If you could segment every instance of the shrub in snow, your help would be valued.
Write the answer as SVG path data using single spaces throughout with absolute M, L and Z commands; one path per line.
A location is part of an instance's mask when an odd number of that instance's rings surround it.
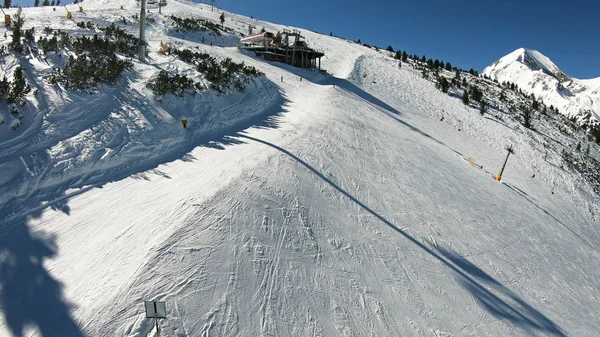
M 240 63 L 233 62 L 231 58 L 226 58 L 219 62 L 213 57 L 206 53 L 195 52 L 188 49 L 182 50 L 174 49 L 172 52 L 179 57 L 182 61 L 196 65 L 196 69 L 200 72 L 205 74 L 206 80 L 210 82 L 210 88 L 222 93 L 232 86 L 237 90 L 241 92 L 245 90 L 246 86 L 249 82 L 249 77 L 256 77 L 265 75 L 254 67 L 245 65 L 244 62 Z
M 17 119 L 13 119 L 10 126 L 11 130 L 16 130 L 22 123 L 21 119 L 19 118 L 15 118 Z
M 50 78 L 50 81 L 56 81 L 64 83 L 66 89 L 83 89 L 95 86 L 98 83 L 113 83 L 119 79 L 123 71 L 133 66 L 132 62 L 119 59 L 114 53 L 108 56 L 95 59 L 88 58 L 85 53 L 77 58 L 71 55 L 64 69 L 53 73 L 54 76 Z
M 184 95 L 185 91 L 193 87 L 194 85 L 193 81 L 184 75 L 177 74 L 171 77 L 165 70 L 161 70 L 158 75 L 154 82 L 154 89 L 159 95 L 163 95 L 167 93 L 172 93 L 176 95 L 181 97 Z
M 222 31 L 233 33 L 236 33 L 228 28 L 224 28 L 223 24 L 220 27 L 217 23 L 210 21 L 202 19 L 194 18 L 181 18 L 173 15 L 170 17 L 173 21 L 173 25 L 177 27 L 177 29 L 186 32 L 209 31 L 213 32 L 216 36 L 220 36 Z M 223 17 L 223 23 L 224 21 L 224 15 Z
M 35 30 L 35 28 L 33 27 L 24 31 L 24 37 L 27 42 L 31 43 L 35 42 L 34 36 Z
M 58 40 L 56 36 L 52 36 L 54 37 L 47 39 L 41 36 L 38 40 L 38 44 L 42 50 L 44 54 L 51 51 L 54 52 L 58 52 L 59 50 L 58 44 Z

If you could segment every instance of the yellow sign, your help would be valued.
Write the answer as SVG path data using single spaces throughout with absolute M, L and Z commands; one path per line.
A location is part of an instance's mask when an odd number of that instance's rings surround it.
M 187 121 L 188 123 L 187 119 L 182 119 L 181 121 L 184 129 L 188 128 L 187 127 Z
M 67 19 L 72 19 L 72 15 L 70 11 L 68 11 L 67 14 Z

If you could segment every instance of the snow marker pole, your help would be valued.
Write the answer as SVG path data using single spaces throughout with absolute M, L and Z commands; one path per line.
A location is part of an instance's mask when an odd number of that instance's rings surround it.
M 159 327 L 158 320 L 157 306 L 157 302 L 155 301 L 154 300 L 154 305 L 155 321 L 156 325 L 157 337 L 160 337 Z
M 140 23 L 140 27 L 139 48 L 139 60 L 144 63 L 145 55 L 145 15 L 146 17 L 145 8 L 145 0 L 141 0 L 141 6 Z
M 506 148 L 506 149 L 508 152 L 507 156 L 500 172 L 496 177 L 496 180 L 499 181 L 501 180 L 503 172 L 506 166 L 508 159 L 510 155 L 510 154 L 514 153 L 514 151 L 512 145 L 511 146 Z

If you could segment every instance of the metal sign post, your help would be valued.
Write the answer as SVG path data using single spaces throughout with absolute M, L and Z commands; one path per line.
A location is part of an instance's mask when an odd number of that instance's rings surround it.
M 160 318 L 166 318 L 166 307 L 165 302 L 153 301 L 144 301 L 146 314 L 146 318 L 154 318 L 155 320 L 157 335 L 157 337 L 160 337 L 160 334 L 158 320 Z

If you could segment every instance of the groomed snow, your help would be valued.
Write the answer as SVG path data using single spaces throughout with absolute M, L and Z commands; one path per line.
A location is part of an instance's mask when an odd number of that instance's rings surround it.
M 585 181 L 559 167 L 560 154 L 552 152 L 545 159 L 542 135 L 532 136 L 511 122 L 494 119 L 494 111 L 486 118 L 456 98 L 440 92 L 407 63 L 401 67 L 386 54 L 340 39 L 301 29 L 309 44 L 327 53 L 321 64 L 333 76 L 262 61 L 234 47 L 232 34 L 202 45 L 200 34 L 173 35 L 159 15 L 148 36 L 151 49 L 149 64 L 136 63 L 134 71 L 117 88 L 103 87 L 95 94 L 58 93 L 52 88 L 43 88 L 47 101 L 39 101 L 38 123 L 25 124 L 21 135 L 0 142 L 0 292 L 2 336 L 153 336 L 153 320 L 145 318 L 143 300 L 166 300 L 168 317 L 160 322 L 162 336 L 595 336 L 599 335 L 600 252 L 599 199 Z M 267 76 L 256 80 L 246 94 L 216 96 L 207 92 L 183 99 L 168 96 L 160 104 L 145 85 L 161 69 L 191 71 L 178 61 L 155 53 L 160 41 L 175 41 L 260 68 Z M 113 20 L 136 13 L 135 1 L 111 2 L 85 0 L 83 13 L 74 12 L 75 20 Z M 171 0 L 162 10 L 165 15 L 196 16 L 218 21 L 220 8 Z M 274 32 L 285 27 L 225 12 L 226 26 L 244 32 L 250 23 Z M 42 9 L 23 9 L 29 24 L 70 26 L 70 21 L 47 18 L 53 13 Z M 503 163 L 509 143 L 516 146 L 500 184 L 493 178 Z M 190 118 L 190 129 L 183 131 L 179 119 Z M 10 132 L 5 123 L 0 132 Z

